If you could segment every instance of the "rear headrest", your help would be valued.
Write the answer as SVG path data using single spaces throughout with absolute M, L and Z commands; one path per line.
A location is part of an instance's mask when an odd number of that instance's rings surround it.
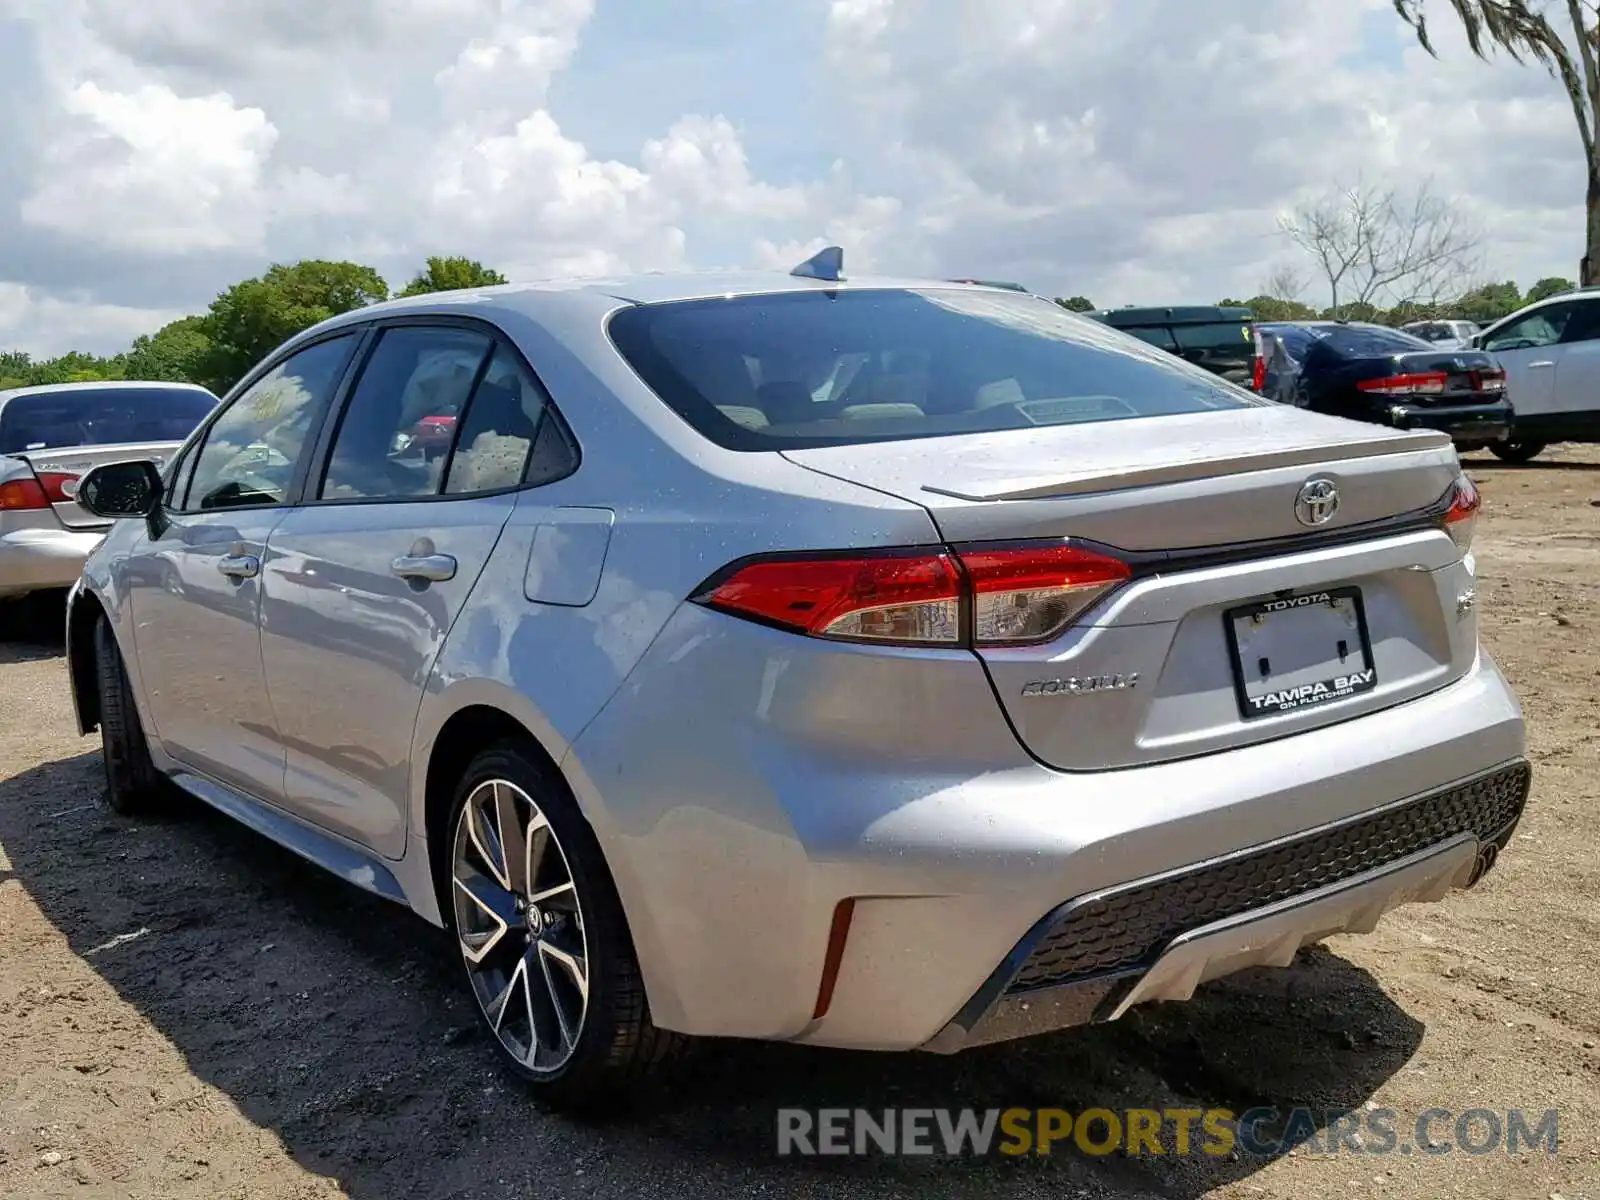
M 765 412 L 770 422 L 778 425 L 800 423 L 813 419 L 816 414 L 816 403 L 811 394 L 801 383 L 790 381 L 777 381 L 763 384 L 756 389 L 757 403 Z
M 468 412 L 469 425 L 479 430 L 532 440 L 537 430 L 536 424 L 524 410 L 518 393 L 499 385 L 485 382 L 480 385 L 471 401 Z

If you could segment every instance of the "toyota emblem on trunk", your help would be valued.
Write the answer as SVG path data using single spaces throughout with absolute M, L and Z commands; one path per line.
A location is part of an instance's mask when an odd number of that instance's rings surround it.
M 1324 478 L 1313 478 L 1301 486 L 1294 502 L 1295 516 L 1300 523 L 1307 526 L 1316 526 L 1324 524 L 1334 516 L 1339 506 L 1339 496 L 1337 487 L 1332 481 Z

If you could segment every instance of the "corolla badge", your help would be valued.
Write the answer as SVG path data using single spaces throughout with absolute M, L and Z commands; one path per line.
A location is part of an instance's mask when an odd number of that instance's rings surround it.
M 1110 691 L 1120 691 L 1135 688 L 1140 677 L 1138 672 L 1123 674 L 1109 674 L 1078 677 L 1066 677 L 1032 681 L 1023 688 L 1021 696 L 1028 697 L 1067 695 L 1080 695 Z
M 1330 521 L 1338 510 L 1340 499 L 1337 487 L 1330 479 L 1317 477 L 1309 480 L 1301 486 L 1294 502 L 1294 513 L 1300 523 L 1307 526 L 1318 526 Z

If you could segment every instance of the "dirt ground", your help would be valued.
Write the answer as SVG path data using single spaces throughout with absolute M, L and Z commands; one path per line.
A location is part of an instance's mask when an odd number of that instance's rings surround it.
M 1600 586 L 1600 448 L 1561 448 L 1526 470 L 1471 460 L 1488 506 L 1477 537 L 1486 641 L 1519 688 L 1530 723 L 1537 782 L 1527 816 L 1497 869 L 1476 891 L 1388 916 L 1375 934 L 1309 951 L 1289 970 L 1257 972 L 1209 986 L 1191 1004 L 1139 1010 L 1120 1023 L 955 1056 L 878 1056 L 740 1044 L 712 1047 L 686 1076 L 603 1123 L 579 1123 L 539 1111 L 498 1069 L 439 935 L 398 909 L 345 887 L 222 818 L 200 810 L 146 824 L 115 818 L 102 806 L 98 742 L 73 736 L 55 615 L 0 642 L 0 1195 L 26 1197 L 668 1197 L 1339 1197 L 1600 1199 Z M 1149 1107 L 1282 1105 L 1395 1110 L 1403 1122 L 1429 1108 L 1560 1110 L 1559 1153 L 1386 1157 L 1295 1153 L 1277 1158 L 777 1159 L 773 1149 L 778 1106 Z

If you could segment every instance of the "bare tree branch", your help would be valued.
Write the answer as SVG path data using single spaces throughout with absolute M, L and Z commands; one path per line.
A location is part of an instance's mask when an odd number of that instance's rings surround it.
M 1283 301 L 1298 301 L 1306 286 L 1305 275 L 1292 264 L 1278 264 L 1270 271 L 1262 285 L 1260 294 Z
M 1568 98 L 1584 150 L 1587 182 L 1587 228 L 1582 282 L 1591 283 L 1600 268 L 1600 92 L 1600 10 L 1593 0 L 1565 0 L 1559 7 L 1544 0 L 1434 0 L 1457 14 L 1472 53 L 1486 61 L 1496 47 L 1520 63 L 1533 59 L 1559 80 Z M 1427 0 L 1391 0 L 1396 13 L 1415 31 L 1422 48 L 1437 57 L 1427 22 Z M 1565 12 L 1566 31 L 1559 30 L 1546 15 L 1547 8 Z
M 1338 309 L 1342 303 L 1391 306 L 1409 302 L 1432 302 L 1446 295 L 1479 266 L 1481 238 L 1452 205 L 1437 195 L 1427 181 L 1410 195 L 1358 182 L 1336 196 L 1302 206 L 1279 220 L 1281 230 L 1312 259 L 1329 288 L 1330 308 Z

